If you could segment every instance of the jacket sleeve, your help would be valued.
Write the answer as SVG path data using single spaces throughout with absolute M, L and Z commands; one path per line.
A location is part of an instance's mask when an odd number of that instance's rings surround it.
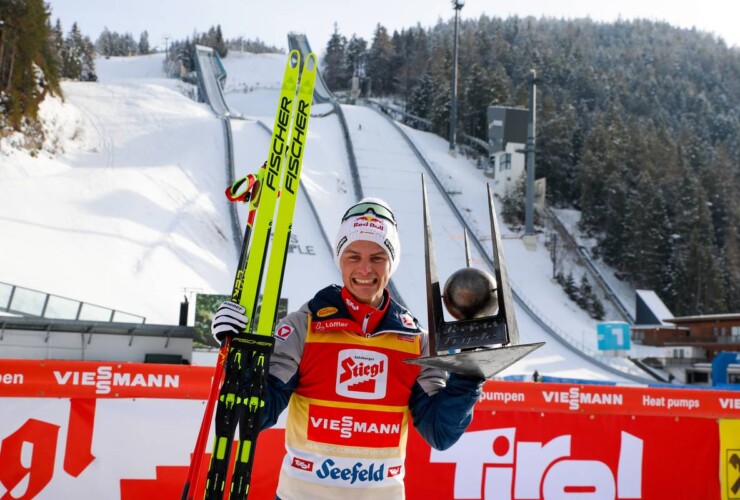
M 412 389 L 409 403 L 409 407 L 414 425 L 425 440 L 433 447 L 440 450 L 449 448 L 460 438 L 472 421 L 474 406 L 481 394 L 484 379 L 474 378 L 452 373 L 447 377 L 444 371 L 424 366 L 421 371 Z M 421 338 L 422 348 L 421 356 L 429 356 L 428 334 L 425 332 Z
M 484 379 L 474 378 L 452 373 L 449 377 L 445 386 L 432 394 L 424 390 L 419 382 L 414 384 L 410 398 L 409 407 L 414 425 L 425 440 L 435 449 L 442 450 L 449 448 L 461 437 L 473 419 L 473 408 L 481 394 Z
M 265 389 L 265 403 L 261 415 L 261 429 L 269 428 L 276 423 L 280 415 L 287 406 L 291 395 L 297 386 L 299 381 L 298 370 L 303 351 L 306 336 L 308 316 L 304 305 L 299 311 L 287 315 L 276 327 L 276 333 L 275 346 L 270 358 L 269 374 Z
M 296 373 L 286 384 L 273 375 L 269 375 L 266 390 L 265 405 L 262 409 L 260 430 L 263 430 L 268 428 L 274 426 L 282 412 L 287 406 L 290 398 L 298 382 L 298 376 Z

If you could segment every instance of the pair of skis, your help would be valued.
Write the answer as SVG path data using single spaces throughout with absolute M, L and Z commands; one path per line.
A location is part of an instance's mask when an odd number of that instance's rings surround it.
M 269 366 L 269 357 L 274 345 L 273 333 L 287 252 L 295 209 L 302 163 L 305 149 L 314 85 L 318 66 L 315 54 L 308 53 L 301 72 L 300 52 L 294 50 L 289 55 L 286 65 L 271 138 L 268 159 L 256 175 L 250 175 L 237 181 L 226 191 L 230 200 L 249 204 L 246 229 L 230 300 L 243 306 L 249 320 L 244 333 L 224 342 L 220 352 L 202 422 L 182 496 L 182 500 L 192 500 L 200 489 L 197 483 L 215 406 L 215 438 L 205 488 L 205 500 L 224 500 L 234 437 L 238 422 L 239 436 L 231 482 L 227 498 L 239 500 L 246 498 L 248 494 Z M 258 300 L 262 288 L 262 299 L 258 311 Z

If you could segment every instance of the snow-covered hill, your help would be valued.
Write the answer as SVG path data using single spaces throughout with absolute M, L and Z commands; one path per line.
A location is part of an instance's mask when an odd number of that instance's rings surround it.
M 161 55 L 97 60 L 98 83 L 63 82 L 65 101 L 46 101 L 41 114 L 55 129 L 49 134 L 57 152 L 41 152 L 35 157 L 2 143 L 0 156 L 0 281 L 146 316 L 148 323 L 175 324 L 183 295 L 199 293 L 229 293 L 237 257 L 224 190 L 227 180 L 222 126 L 209 108 L 186 97 L 192 89 L 177 81 L 161 77 Z M 288 260 L 283 290 L 291 308 L 296 308 L 321 286 L 341 280 L 326 241 L 333 242 L 342 211 L 355 200 L 345 149 L 337 117 L 318 106 L 314 106 L 303 169 L 304 195 L 300 197 L 294 227 L 295 246 Z M 226 99 L 231 109 L 247 118 L 232 121 L 237 174 L 253 172 L 264 161 L 270 137 L 258 121 L 270 127 L 285 55 L 232 54 L 224 62 L 227 70 Z M 421 235 L 420 221 L 414 218 L 421 204 L 420 184 L 404 177 L 404 158 L 386 154 L 393 139 L 387 129 L 373 126 L 369 110 L 347 106 L 346 113 L 355 142 L 365 194 L 390 199 L 399 215 L 409 250 Z M 505 230 L 504 247 L 513 287 L 541 317 L 575 342 L 596 349 L 596 324 L 574 305 L 551 279 L 552 266 L 541 236 L 535 251 L 526 249 L 518 235 Z M 482 241 L 490 237 L 485 186 L 490 180 L 467 159 L 448 155 L 446 141 L 425 132 L 408 131 Z M 569 351 L 517 308 L 521 342 L 547 341 L 547 345 L 504 372 L 529 376 L 536 368 L 541 374 L 591 380 L 627 381 Z M 425 324 L 423 258 L 402 253 L 402 271 L 395 277 L 409 306 Z M 461 255 L 437 255 L 438 261 L 448 260 L 452 269 L 463 266 Z

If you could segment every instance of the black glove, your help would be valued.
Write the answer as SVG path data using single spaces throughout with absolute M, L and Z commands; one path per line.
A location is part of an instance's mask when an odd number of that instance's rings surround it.
M 240 305 L 229 301 L 225 301 L 220 305 L 213 318 L 211 325 L 211 334 L 221 343 L 228 337 L 237 336 L 244 332 L 248 322 L 248 318 L 245 314 L 245 309 Z

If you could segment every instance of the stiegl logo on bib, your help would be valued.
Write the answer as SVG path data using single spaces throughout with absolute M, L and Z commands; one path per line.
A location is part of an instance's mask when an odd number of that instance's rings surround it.
M 336 386 L 336 391 L 338 395 L 356 399 L 363 399 L 367 400 L 384 398 L 386 394 L 388 357 L 381 353 L 359 349 L 347 349 L 338 352 L 338 364 Z

